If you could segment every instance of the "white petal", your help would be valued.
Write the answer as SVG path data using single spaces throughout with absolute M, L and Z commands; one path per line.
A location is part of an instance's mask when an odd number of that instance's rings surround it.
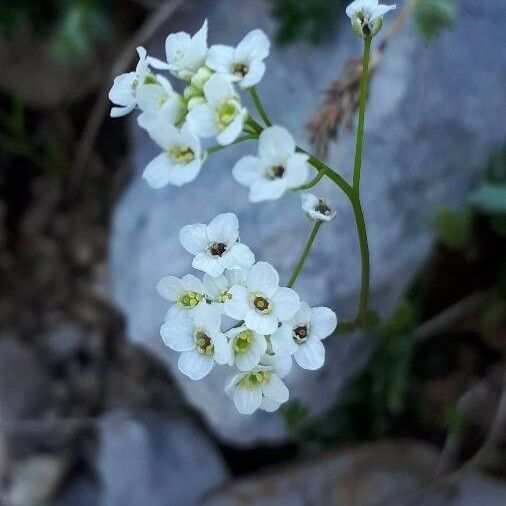
M 186 316 L 181 316 L 169 322 L 166 322 L 161 326 L 160 333 L 165 345 L 176 351 L 181 351 L 179 352 L 188 351 L 194 349 L 193 326 L 192 320 Z
M 318 205 L 319 201 L 317 197 L 313 194 L 311 193 L 302 193 L 301 196 L 302 210 L 307 213 L 312 212 L 314 212 L 314 208 Z
M 132 89 L 133 84 L 137 77 L 134 71 L 117 76 L 114 80 L 113 85 L 110 90 L 108 95 L 111 102 L 123 106 L 128 106 L 135 105 L 135 98 Z
M 193 268 L 200 270 L 214 277 L 220 276 L 223 272 L 225 268 L 220 261 L 220 257 L 215 258 L 204 252 L 199 252 L 201 253 L 197 253 L 192 262 Z
M 166 299 L 170 301 L 175 302 L 181 293 L 185 290 L 184 286 L 182 282 L 179 278 L 172 276 L 166 276 L 159 281 L 156 287 L 159 294 Z
M 152 188 L 159 189 L 165 186 L 169 183 L 170 173 L 172 166 L 166 153 L 161 153 L 148 164 L 145 169 L 142 176 Z
M 223 45 L 215 45 L 210 47 L 206 60 L 206 65 L 217 72 L 224 74 L 226 74 L 230 72 L 233 63 L 234 55 L 234 50 L 232 47 Z
M 168 175 L 168 181 L 169 183 L 179 187 L 192 181 L 197 177 L 200 172 L 202 164 L 200 160 L 195 160 L 191 162 L 184 164 L 175 164 L 171 166 Z
M 247 61 L 260 60 L 264 59 L 268 56 L 270 48 L 270 41 L 262 30 L 256 29 L 249 32 L 238 45 L 235 52 L 235 56 L 238 61 Z
M 156 83 L 151 83 L 142 85 L 137 92 L 137 102 L 139 107 L 142 111 L 158 109 L 160 108 L 162 99 L 166 94 L 166 92 L 160 84 Z
M 254 264 L 255 258 L 253 253 L 248 246 L 242 243 L 235 243 L 221 258 L 221 263 L 228 269 L 246 269 L 250 267 Z
M 248 273 L 248 269 L 231 269 L 226 272 L 225 275 L 228 282 L 228 286 L 231 287 L 237 284 L 244 286 L 246 286 L 247 277 Z
M 266 352 L 267 344 L 264 336 L 258 334 L 254 334 L 254 339 L 249 349 L 245 352 L 241 353 L 237 353 L 235 356 L 235 363 L 238 369 L 242 371 L 249 371 L 259 363 L 261 356 Z
M 282 127 L 275 125 L 266 129 L 260 134 L 259 141 L 259 156 L 263 159 L 272 163 L 279 163 L 283 161 L 295 152 L 295 142 L 289 131 Z
M 295 290 L 289 288 L 281 287 L 272 295 L 273 312 L 280 321 L 286 321 L 293 317 L 300 307 L 300 300 Z
M 242 286 L 236 285 L 231 287 L 228 293 L 229 295 L 228 300 L 226 300 L 224 307 L 225 314 L 232 318 L 239 320 L 243 320 L 250 308 L 247 290 Z
M 282 403 L 286 402 L 289 398 L 289 393 L 288 389 L 281 380 L 276 374 L 272 374 L 269 380 L 266 384 L 262 385 L 262 392 L 264 396 L 277 402 Z
M 184 226 L 180 231 L 179 238 L 181 244 L 185 250 L 194 255 L 206 249 L 209 242 L 207 235 L 207 226 L 203 224 L 192 224 Z
M 247 282 L 248 292 L 260 292 L 269 298 L 275 293 L 279 286 L 279 274 L 273 266 L 266 262 L 257 262 L 251 269 L 248 274 Z
M 204 138 L 212 137 L 219 133 L 216 114 L 214 110 L 206 103 L 193 107 L 188 113 L 186 118 L 193 132 L 198 136 Z
M 229 288 L 228 282 L 225 276 L 223 275 L 217 277 L 213 277 L 206 273 L 203 279 L 204 290 L 207 296 L 211 299 L 215 301 Z
M 273 333 L 278 327 L 278 320 L 274 315 L 270 314 L 261 314 L 257 312 L 253 309 L 250 309 L 246 314 L 244 320 L 247 327 L 252 330 L 260 334 L 264 335 L 268 335 Z
M 184 32 L 179 32 L 174 34 L 170 34 L 167 38 L 165 43 L 166 57 L 167 61 L 172 68 L 179 65 L 182 59 L 182 57 L 186 51 L 191 39 L 190 35 Z
M 280 379 L 286 376 L 290 373 L 292 366 L 292 360 L 291 356 L 265 355 L 261 359 L 260 364 L 266 366 L 270 370 L 275 372 Z
M 334 312 L 330 309 L 326 307 L 316 307 L 311 310 L 310 331 L 311 335 L 319 339 L 323 339 L 333 333 L 336 328 L 337 322 L 337 318 Z
M 308 325 L 311 319 L 311 307 L 305 302 L 301 300 L 299 309 L 290 321 L 293 327 L 301 324 Z
M 264 170 L 263 165 L 257 157 L 248 155 L 241 158 L 236 162 L 232 170 L 233 177 L 242 185 L 249 186 L 255 181 L 263 177 Z
M 206 376 L 212 369 L 214 365 L 214 361 L 212 358 L 202 354 L 195 350 L 191 351 L 186 351 L 181 354 L 178 361 L 178 366 L 180 371 L 191 379 L 194 380 L 199 380 Z
M 260 388 L 245 388 L 239 387 L 235 390 L 233 398 L 235 406 L 240 413 L 248 415 L 253 413 L 259 408 L 262 398 L 262 394 Z
M 126 115 L 130 113 L 135 107 L 135 103 L 132 103 L 132 104 L 126 107 L 112 107 L 110 112 L 110 116 L 113 118 L 121 117 Z
M 229 363 L 230 359 L 230 348 L 228 342 L 226 338 L 223 334 L 219 333 L 220 334 L 213 334 L 212 338 L 212 342 L 214 347 L 214 351 L 213 358 L 218 364 L 225 364 Z
M 262 79 L 265 73 L 266 67 L 262 61 L 256 60 L 249 65 L 249 70 L 240 83 L 241 88 L 248 88 L 254 86 L 259 83 Z
M 287 356 L 291 355 L 297 351 L 298 345 L 294 341 L 292 337 L 292 327 L 287 325 L 282 325 L 278 330 L 274 332 L 271 336 L 272 351 L 277 355 L 283 356 Z
M 307 155 L 299 153 L 295 153 L 288 158 L 284 176 L 288 188 L 294 188 L 303 184 L 307 181 L 309 173 L 309 167 L 307 163 Z
M 298 365 L 304 369 L 311 370 L 315 370 L 320 368 L 323 366 L 325 359 L 325 349 L 321 341 L 317 339 L 310 339 L 298 346 L 297 352 L 293 356 Z
M 262 397 L 262 400 L 259 408 L 267 412 L 273 412 L 280 408 L 280 403 L 266 397 Z
M 229 397 L 233 398 L 234 393 L 237 388 L 237 384 L 244 376 L 244 374 L 237 374 L 233 376 L 229 378 L 228 378 L 225 384 L 225 392 Z
M 202 26 L 194 35 L 191 39 L 184 57 L 184 66 L 189 69 L 196 70 L 204 64 L 208 50 L 207 45 L 207 33 L 208 31 L 207 20 L 205 20 Z
M 216 216 L 208 225 L 207 234 L 210 241 L 213 242 L 223 243 L 227 245 L 231 245 L 237 240 L 238 236 L 239 225 L 237 217 L 234 213 L 223 213 Z
M 243 114 L 242 112 L 239 112 L 230 125 L 216 136 L 217 142 L 221 145 L 228 145 L 235 141 L 238 138 L 242 131 L 244 123 Z
M 260 202 L 268 200 L 275 200 L 281 197 L 287 191 L 287 186 L 284 179 L 269 180 L 262 178 L 253 182 L 250 188 L 249 199 L 252 202 Z
M 194 321 L 195 327 L 199 328 L 204 329 L 211 333 L 218 332 L 220 331 L 221 323 L 221 314 L 219 310 L 213 305 L 207 304 L 200 304 L 196 309 L 194 315 Z
M 226 78 L 219 74 L 213 74 L 204 85 L 203 91 L 207 100 L 212 107 L 218 106 L 223 101 L 235 96 L 234 90 L 232 85 Z

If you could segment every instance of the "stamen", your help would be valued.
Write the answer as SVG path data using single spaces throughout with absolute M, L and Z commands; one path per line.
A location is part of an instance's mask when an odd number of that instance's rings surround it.
M 292 336 L 294 341 L 298 344 L 300 344 L 306 341 L 308 337 L 308 329 L 307 325 L 298 325 L 293 331 Z
M 285 167 L 282 165 L 276 165 L 278 166 L 273 166 L 268 168 L 266 174 L 266 178 L 270 180 L 274 180 L 277 179 L 282 178 L 285 172 Z
M 212 256 L 220 256 L 220 257 L 227 251 L 227 247 L 226 244 L 222 243 L 214 243 L 210 246 L 209 250 Z

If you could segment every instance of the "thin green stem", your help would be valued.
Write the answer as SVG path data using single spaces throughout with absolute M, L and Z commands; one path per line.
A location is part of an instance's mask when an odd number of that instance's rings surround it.
M 263 105 L 257 92 L 255 86 L 248 88 L 248 91 L 258 112 L 262 119 L 265 125 L 268 127 L 272 126 L 272 122 L 269 117 Z
M 362 157 L 364 130 L 365 114 L 367 99 L 368 76 L 369 70 L 370 53 L 372 37 L 370 35 L 364 38 L 363 64 L 360 91 L 359 114 L 355 154 L 355 158 L 353 176 L 353 187 L 358 191 L 360 184 Z
M 318 172 L 318 173 L 313 179 L 306 183 L 297 187 L 292 189 L 292 191 L 301 191 L 309 189 L 315 186 L 324 176 L 324 172 Z
M 310 251 L 315 239 L 322 224 L 321 220 L 314 223 L 314 225 L 310 235 L 302 252 L 291 276 L 287 284 L 288 287 L 293 287 L 302 269 Z
M 256 132 L 257 135 L 261 135 L 260 134 L 264 129 L 261 125 L 254 120 L 251 116 L 248 116 L 248 117 L 245 122 L 246 125 Z
M 230 146 L 230 145 L 234 145 L 245 141 L 258 139 L 257 138 L 257 136 L 252 134 L 248 134 L 237 138 L 232 144 L 228 145 L 215 145 L 210 147 L 206 150 L 208 154 L 212 154 L 222 150 Z

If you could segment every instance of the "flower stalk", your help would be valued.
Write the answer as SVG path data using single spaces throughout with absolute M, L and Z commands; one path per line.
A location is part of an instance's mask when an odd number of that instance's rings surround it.
M 302 269 L 312 247 L 314 242 L 323 222 L 318 220 L 313 226 L 311 233 L 302 252 L 289 280 L 287 284 L 289 288 L 293 287 Z

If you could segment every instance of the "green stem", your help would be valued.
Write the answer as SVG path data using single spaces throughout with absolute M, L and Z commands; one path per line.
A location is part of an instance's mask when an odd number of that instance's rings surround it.
M 301 191 L 309 189 L 315 186 L 323 177 L 325 175 L 324 172 L 318 172 L 318 173 L 313 179 L 306 183 L 297 187 L 293 188 L 292 191 Z
M 210 147 L 206 150 L 208 154 L 212 154 L 228 147 L 231 145 L 234 145 L 245 141 L 258 139 L 256 135 L 249 134 L 237 138 L 232 144 L 228 145 L 215 145 Z
M 359 115 L 358 123 L 353 176 L 353 187 L 358 190 L 360 183 L 362 157 L 364 130 L 365 114 L 367 99 L 367 93 L 370 53 L 372 37 L 370 35 L 364 38 L 363 66 L 360 90 Z
M 302 252 L 300 257 L 290 278 L 287 284 L 288 287 L 293 287 L 304 265 L 306 259 L 310 251 L 315 239 L 322 224 L 322 221 L 317 221 L 314 225 L 310 235 Z
M 272 126 L 272 122 L 269 117 L 263 105 L 257 92 L 255 86 L 248 88 L 248 92 L 249 92 L 254 104 L 264 123 L 268 127 Z

